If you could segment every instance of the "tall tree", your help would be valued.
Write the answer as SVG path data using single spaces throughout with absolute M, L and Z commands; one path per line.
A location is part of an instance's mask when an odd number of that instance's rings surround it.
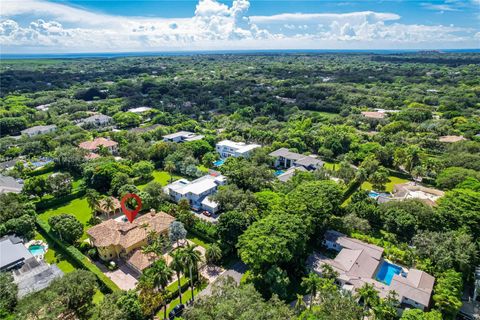
M 317 295 L 318 290 L 321 285 L 321 279 L 316 273 L 312 272 L 310 272 L 308 276 L 309 277 L 306 277 L 302 278 L 302 285 L 305 289 L 306 292 L 310 294 L 310 297 L 309 308 L 312 309 L 313 303 Z
M 181 305 L 182 303 L 182 293 L 181 278 L 181 274 L 185 269 L 184 262 L 181 250 L 174 250 L 171 254 L 172 260 L 170 264 L 170 267 L 176 272 L 177 278 L 178 287 L 179 301 Z
M 194 301 L 194 288 L 193 275 L 193 271 L 197 272 L 198 270 L 198 264 L 202 259 L 200 252 L 196 249 L 196 245 L 192 245 L 188 244 L 187 246 L 181 249 L 183 260 L 184 265 L 188 268 L 189 272 L 190 284 L 191 287 L 192 301 Z

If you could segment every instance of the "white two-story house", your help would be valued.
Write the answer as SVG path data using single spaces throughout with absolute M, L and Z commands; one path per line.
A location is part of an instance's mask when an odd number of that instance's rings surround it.
M 224 140 L 216 143 L 216 150 L 220 155 L 222 159 L 230 157 L 243 157 L 247 158 L 250 154 L 252 150 L 253 150 L 262 146 L 255 144 L 247 144 L 243 142 L 236 142 L 229 140 Z
M 192 181 L 185 179 L 178 180 L 168 185 L 164 188 L 164 192 L 170 196 L 173 201 L 178 202 L 182 199 L 187 199 L 194 210 L 205 210 L 215 214 L 219 209 L 218 204 L 210 199 L 209 196 L 215 194 L 220 186 L 226 184 L 226 178 L 222 175 L 207 175 Z

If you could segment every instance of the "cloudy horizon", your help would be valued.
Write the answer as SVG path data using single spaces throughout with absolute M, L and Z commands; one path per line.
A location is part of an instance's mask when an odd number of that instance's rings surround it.
M 218 50 L 321 49 L 365 49 L 474 49 L 480 47 L 480 0 L 459 1 L 453 0 L 429 2 L 405 2 L 403 7 L 397 4 L 377 2 L 359 3 L 335 3 L 321 4 L 299 1 L 294 9 L 281 0 L 275 10 L 269 10 L 265 2 L 242 0 L 227 1 L 205 0 L 181 2 L 176 13 L 174 4 L 162 1 L 151 3 L 160 8 L 158 14 L 146 6 L 144 11 L 139 8 L 134 12 L 113 10 L 118 2 L 99 2 L 102 6 L 101 10 L 92 2 L 87 7 L 68 2 L 54 2 L 38 0 L 16 1 L 0 0 L 0 44 L 2 53 L 50 53 L 184 51 Z M 160 10 L 168 5 L 174 9 L 169 12 Z M 404 6 L 413 6 L 411 11 Z M 125 7 L 128 2 L 120 2 Z M 268 9 L 260 10 L 262 5 Z

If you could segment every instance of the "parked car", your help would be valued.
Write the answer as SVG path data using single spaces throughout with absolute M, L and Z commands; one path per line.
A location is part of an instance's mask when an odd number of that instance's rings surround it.
M 211 217 L 213 215 L 211 213 L 207 211 L 203 211 L 202 214 L 208 217 Z
M 169 320 L 174 320 L 176 316 L 177 317 L 180 317 L 182 315 L 184 308 L 185 310 L 185 306 L 184 304 L 180 304 L 176 306 L 169 312 Z

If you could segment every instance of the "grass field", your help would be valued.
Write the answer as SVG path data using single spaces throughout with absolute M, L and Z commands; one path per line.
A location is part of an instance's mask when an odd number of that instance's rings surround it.
M 170 181 L 170 175 L 168 172 L 164 171 L 160 171 L 156 170 L 157 171 L 154 171 L 152 175 L 153 175 L 154 179 L 148 182 L 154 181 L 159 183 L 163 186 L 167 185 Z M 148 184 L 146 182 L 145 184 L 137 185 L 138 189 L 141 190 Z M 180 178 L 182 178 L 173 174 L 173 180 L 176 180 Z
M 385 191 L 388 192 L 393 192 L 393 188 L 395 184 L 399 184 L 403 183 L 408 182 L 408 180 L 392 176 L 389 176 L 389 182 L 385 185 L 386 189 Z M 372 184 L 367 181 L 361 185 L 361 189 L 369 191 L 369 190 L 373 190 L 373 188 Z
M 338 170 L 338 166 L 339 167 L 337 163 L 328 162 L 324 161 L 324 168 L 330 170 L 334 171 Z
M 86 198 L 79 198 L 71 201 L 62 206 L 56 207 L 48 210 L 39 215 L 38 214 L 39 219 L 47 222 L 50 217 L 58 215 L 65 213 L 74 215 L 85 227 L 84 230 L 84 234 L 81 240 L 85 239 L 86 237 L 85 231 L 89 228 L 87 223 L 90 219 L 92 217 L 91 210 L 88 205 Z

